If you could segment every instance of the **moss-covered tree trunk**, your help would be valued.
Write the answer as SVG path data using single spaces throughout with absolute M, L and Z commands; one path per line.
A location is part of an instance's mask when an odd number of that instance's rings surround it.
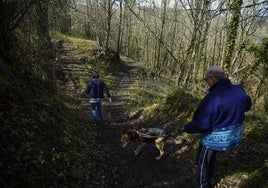
M 106 21 L 106 26 L 105 30 L 106 28 L 105 44 L 105 50 L 108 51 L 110 44 L 109 46 L 111 34 L 111 28 L 112 12 L 112 8 L 114 1 L 110 0 L 108 1 L 106 1 L 105 8 L 105 13 L 106 17 L 105 15 Z
M 224 66 L 225 70 L 226 68 L 227 73 L 230 73 L 232 56 L 233 56 L 233 52 L 235 48 L 236 41 L 238 33 L 238 28 L 240 20 L 240 15 L 241 7 L 243 3 L 243 0 L 235 0 L 229 5 L 229 9 L 232 15 L 231 19 L 227 27 L 227 38 L 226 45 L 223 62 Z
M 41 75 L 45 81 L 49 81 L 53 85 L 56 87 L 55 76 L 55 68 L 53 60 L 54 58 L 54 51 L 49 32 L 48 15 L 49 1 L 38 1 L 36 4 L 36 26 L 38 41 L 38 46 L 40 54 L 40 62 L 41 71 L 43 75 Z

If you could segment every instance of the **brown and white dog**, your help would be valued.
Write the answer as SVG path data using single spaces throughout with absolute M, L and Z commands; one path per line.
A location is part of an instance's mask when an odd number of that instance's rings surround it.
M 152 143 L 154 142 L 156 146 L 160 153 L 160 155 L 154 159 L 159 160 L 160 160 L 164 154 L 164 146 L 167 140 L 170 138 L 175 136 L 175 133 L 170 133 L 168 130 L 160 128 L 143 128 L 138 130 L 136 129 L 129 130 L 127 131 L 123 131 L 123 133 L 121 136 L 121 143 L 123 148 L 125 148 L 129 142 L 134 142 L 137 146 L 135 151 L 134 152 L 135 155 L 138 155 L 142 148 L 146 143 Z

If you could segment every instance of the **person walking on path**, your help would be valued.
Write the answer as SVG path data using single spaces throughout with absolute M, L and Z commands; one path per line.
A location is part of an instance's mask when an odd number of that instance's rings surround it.
M 250 110 L 252 104 L 251 99 L 246 93 L 243 88 L 237 85 L 233 85 L 230 80 L 226 76 L 224 70 L 219 66 L 212 66 L 207 71 L 204 79 L 210 87 L 205 97 L 201 101 L 194 113 L 192 120 L 184 126 L 184 131 L 190 134 L 199 133 L 201 134 L 199 151 L 197 153 L 198 162 L 197 163 L 198 186 L 201 188 L 206 188 L 215 185 L 216 171 L 216 153 L 219 151 L 226 151 L 239 145 L 241 141 L 242 137 L 244 116 L 246 111 Z
M 102 107 L 102 103 L 104 98 L 104 93 L 107 95 L 110 103 L 112 102 L 111 94 L 110 94 L 109 90 L 106 85 L 103 81 L 99 79 L 99 74 L 97 73 L 93 73 L 92 76 L 92 80 L 87 84 L 86 93 L 89 94 L 90 109 L 93 116 L 94 122 L 97 125 L 104 125 L 104 116 Z

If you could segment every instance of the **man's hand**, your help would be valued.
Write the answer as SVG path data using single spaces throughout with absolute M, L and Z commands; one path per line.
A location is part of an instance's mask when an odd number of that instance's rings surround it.
M 112 102 L 112 98 L 110 96 L 109 101 L 111 104 Z

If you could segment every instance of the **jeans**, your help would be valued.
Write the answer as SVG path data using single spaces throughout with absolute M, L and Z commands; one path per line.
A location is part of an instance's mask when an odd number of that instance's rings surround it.
M 101 101 L 97 101 L 99 102 L 90 103 L 91 112 L 93 116 L 94 122 L 95 123 L 97 124 L 98 123 L 103 121 L 103 116 L 102 103 Z

